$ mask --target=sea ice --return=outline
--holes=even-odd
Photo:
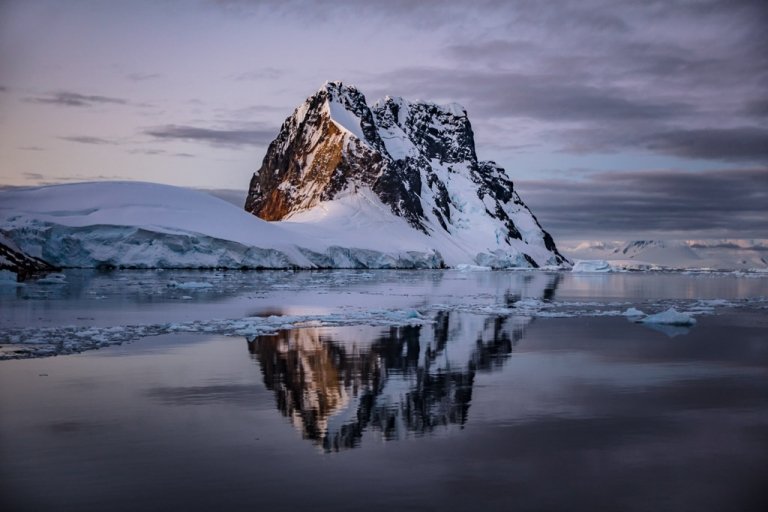
[[[51,273],[53,274],[48,274],[44,277],[35,281],[33,281],[37,284],[50,285],[60,285],[67,284],[66,275],[62,273]]]
[[[642,311],[636,308],[632,307],[630,307],[622,313],[624,317],[625,316],[631,318],[637,318],[646,316],[646,314]]]
[[[677,326],[690,326],[695,324],[696,320],[690,314],[679,312],[673,307],[662,312],[648,316],[640,321],[644,323]]]

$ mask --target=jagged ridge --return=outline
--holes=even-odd
[[[536,266],[568,262],[559,252],[551,236],[545,231],[519,197],[504,169],[492,162],[479,161],[476,154],[473,131],[465,109],[457,104],[442,106],[425,102],[410,102],[401,98],[387,97],[369,107],[364,96],[357,88],[337,82],[329,82],[295,110],[283,124],[277,137],[270,145],[261,167],[253,176],[245,206],[246,210],[266,220],[282,220],[336,198],[343,192],[369,188],[397,216],[406,220],[411,227],[429,236],[446,235],[472,247],[477,253],[492,254],[490,264],[506,258],[511,266]],[[523,260],[517,261],[504,251],[517,253]]]

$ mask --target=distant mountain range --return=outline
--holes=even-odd
[[[638,268],[659,267],[679,269],[688,268],[737,269],[764,268],[768,267],[768,240],[714,239],[704,240],[645,240],[623,241],[583,241],[562,244],[564,253],[575,259],[601,259],[611,262],[614,267],[625,268]]]

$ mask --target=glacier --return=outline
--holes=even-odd
[[[439,268],[446,265],[435,249],[412,239],[393,238],[392,244],[371,235],[358,241],[347,232],[349,225],[339,226],[338,230],[311,230],[297,223],[274,223],[263,221],[227,202],[202,192],[174,186],[139,182],[93,182],[37,187],[13,188],[0,191],[0,232],[27,254],[61,267],[80,268],[221,268],[244,269],[323,268]]]

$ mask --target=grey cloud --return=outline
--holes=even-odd
[[[266,145],[277,135],[277,128],[252,127],[237,129],[216,129],[179,125],[165,125],[144,130],[144,133],[158,139],[167,140],[180,140],[190,142],[201,142],[216,146],[228,146],[232,147],[243,146]]]
[[[164,150],[158,149],[134,149],[126,151],[131,154],[135,154],[152,155],[150,156],[158,155],[162,155],[168,153]]]
[[[689,246],[693,248],[710,249],[722,249],[733,250],[731,249],[740,250],[747,249],[752,251],[763,252],[768,252],[768,247],[763,245],[753,243],[747,246],[742,246],[735,243],[729,242],[723,242],[725,243],[706,244],[698,243],[694,243]]]
[[[260,69],[242,73],[234,76],[234,79],[238,81],[247,81],[270,80],[275,80],[284,76],[284,71],[276,68],[269,67],[265,67]]]
[[[658,134],[646,144],[648,148],[660,152],[682,157],[739,161],[768,161],[768,129],[752,127],[742,127],[742,128],[720,129],[709,128],[705,129],[683,130]]]
[[[448,100],[452,98],[461,100],[472,106],[472,110],[484,118],[509,117],[528,117],[546,121],[586,121],[591,122],[608,121],[665,120],[692,114],[695,109],[690,105],[679,101],[653,102],[639,96],[632,96],[612,87],[600,87],[565,81],[560,74],[527,74],[491,71],[460,71],[449,69],[411,68],[385,74],[388,81],[427,97]]]
[[[628,231],[639,237],[643,233],[663,234],[684,233],[687,238],[706,238],[710,236],[732,238],[762,238],[768,231],[768,169],[736,169],[693,173],[678,171],[662,171],[595,173],[582,180],[517,180],[516,186],[522,197],[546,228],[557,238],[588,238],[606,236],[624,236]]]
[[[135,73],[130,73],[126,76],[129,80],[136,81],[142,81],[160,78],[162,75],[158,73],[151,73],[133,72]]]
[[[87,95],[71,92],[62,91],[49,94],[46,96],[33,97],[25,98],[25,101],[32,103],[45,104],[49,104],[73,107],[90,107],[102,104],[109,104],[126,105],[130,102],[124,99],[97,95]]]
[[[546,140],[567,152],[581,153],[644,149],[653,152],[677,157],[729,161],[768,161],[768,129],[746,125],[734,128],[718,128],[722,118],[711,114],[712,106],[673,100],[654,100],[610,86],[597,87],[577,82],[569,82],[559,74],[536,75],[484,70],[475,71],[422,68],[412,68],[382,75],[384,83],[390,82],[421,96],[446,101],[452,99],[464,102],[474,123],[479,125],[505,119],[521,123],[530,118],[540,123],[536,138],[514,139],[514,146],[528,146],[538,144]]]
[[[747,102],[744,108],[744,113],[747,115],[757,117],[768,117],[768,97]]]
[[[135,154],[153,156],[165,155],[177,157],[190,158],[194,157],[195,155],[188,153],[180,152],[170,153],[166,150],[153,148],[141,148],[137,149],[133,149],[126,151],[130,154]]]
[[[643,148],[666,155],[723,160],[760,160],[760,137],[744,129],[722,130],[723,124],[757,130],[756,118],[764,118],[768,109],[768,8],[765,2],[688,1],[646,2],[588,0],[579,2],[488,2],[477,8],[466,6],[464,11],[489,29],[469,31],[463,37],[450,32],[444,54],[449,63],[436,67],[410,67],[369,76],[372,91],[443,101],[464,102],[475,125],[481,127],[503,118],[519,124],[534,120],[537,132],[515,144],[541,143],[545,134],[547,144],[567,151],[598,152]],[[698,135],[707,140],[704,144],[678,139]],[[748,137],[732,145],[737,131]],[[739,148],[729,153],[728,144]],[[440,8],[429,2],[426,8]],[[448,2],[455,8],[461,8],[458,3]]]
[[[83,144],[102,145],[113,145],[118,144],[114,141],[98,137],[90,136],[63,136],[58,138],[67,141],[79,143]]]

